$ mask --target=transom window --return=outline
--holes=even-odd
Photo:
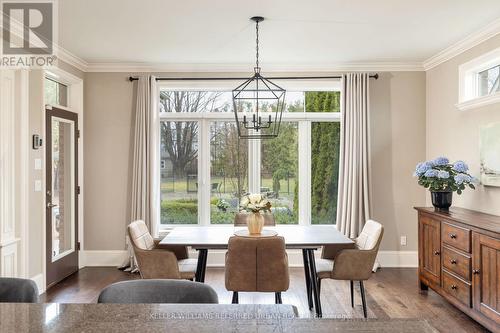
[[[482,71],[477,74],[478,78],[478,90],[479,96],[484,96],[492,94],[500,91],[500,86],[499,82],[500,76],[500,64],[495,66],[488,69]]]
[[[62,83],[61,83],[50,77],[46,77],[44,85],[45,85],[45,100],[46,104],[49,104],[53,106],[59,106],[68,107],[68,86]]]
[[[498,48],[459,66],[459,100],[457,106],[460,110],[466,110],[484,106],[500,102],[500,48]]]
[[[262,193],[270,199],[273,206],[272,211],[277,224],[334,224],[336,216],[340,127],[340,95],[338,82],[334,82],[329,90],[324,89],[288,91],[279,136],[269,140],[253,140],[239,139],[232,109],[232,98],[230,89],[182,89],[165,86],[160,87],[160,108],[161,214],[160,229],[171,225],[187,225],[232,224],[242,196],[249,193]]]

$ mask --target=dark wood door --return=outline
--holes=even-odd
[[[46,112],[46,246],[46,282],[48,288],[78,270],[78,183],[78,118],[77,114],[61,109],[47,107]]]
[[[473,232],[473,307],[487,317],[500,324],[500,240],[484,235]]]
[[[419,270],[420,276],[424,278],[424,282],[439,287],[441,278],[441,246],[440,242],[441,232],[440,228],[441,224],[440,221],[436,220],[422,214],[419,219]]]

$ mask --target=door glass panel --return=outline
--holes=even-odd
[[[74,152],[75,143],[74,122],[60,118],[52,117],[52,140],[51,144],[52,154],[52,182],[51,187],[52,197],[50,203],[52,211],[51,217],[52,221],[52,262],[75,250],[75,196],[74,165],[75,157]]]
[[[198,135],[199,123],[191,121],[162,121],[160,126],[161,136],[161,207],[161,224],[198,224],[198,219]]]
[[[211,191],[210,204],[210,208],[211,214],[210,219],[212,224],[233,224],[235,215],[239,209],[239,203],[242,195],[248,192],[248,140],[239,139],[237,127],[235,123],[227,122],[213,122],[210,126],[210,144],[211,182],[210,187]]]
[[[261,185],[260,192],[268,198],[271,202],[273,215],[277,224],[298,224],[298,182],[297,178],[298,170],[298,127],[296,122],[283,122],[280,127],[280,131],[278,137],[268,140],[261,140]]]

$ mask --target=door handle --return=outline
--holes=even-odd
[[[440,255],[440,252],[436,250],[435,252],[434,250],[434,255],[436,255],[436,256]]]
[[[47,208],[52,208],[58,206],[57,204],[53,204],[49,202],[48,204],[47,202]]]
[[[457,264],[457,261],[455,259],[451,259],[450,262],[452,264]]]

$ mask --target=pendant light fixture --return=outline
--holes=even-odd
[[[239,137],[245,139],[263,139],[274,138],[278,136],[285,102],[285,90],[261,75],[261,69],[259,63],[259,23],[265,19],[259,16],[255,16],[250,19],[255,22],[256,28],[256,63],[253,76],[234,89],[232,93],[233,99],[233,106]]]

